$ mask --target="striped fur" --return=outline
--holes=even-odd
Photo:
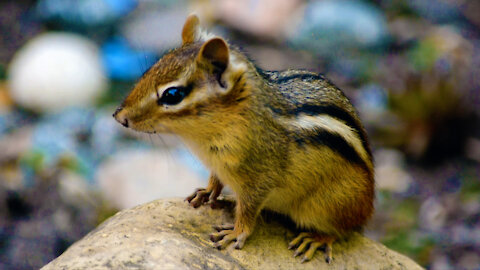
[[[331,117],[337,119],[343,123],[333,122],[334,126],[338,126],[342,124],[347,126],[351,129],[339,128],[343,130],[339,133],[348,133],[352,132],[357,134],[346,134],[346,136],[357,136],[361,143],[363,147],[363,151],[367,153],[369,159],[373,158],[372,157],[371,151],[367,141],[366,134],[361,126],[355,118],[348,112],[339,107],[332,105],[327,104],[325,105],[319,105],[303,104],[289,113],[296,115],[305,114],[310,116],[319,115],[326,115]],[[357,146],[357,152],[359,149]],[[328,124],[323,126],[328,126]]]
[[[357,130],[329,114],[321,114],[314,116],[303,114],[285,121],[286,125],[293,127],[291,129],[296,142],[300,145],[307,143],[326,146],[337,152],[344,157],[348,161],[361,164],[364,166],[371,165],[371,161],[370,154],[364,146],[362,138],[357,132]]]
[[[230,186],[236,195],[237,203],[235,227],[231,234],[243,240],[253,231],[259,211],[265,208],[288,215],[301,227],[337,238],[343,238],[353,231],[363,227],[373,212],[374,186],[372,156],[366,133],[352,105],[343,92],[319,74],[303,70],[264,71],[255,66],[242,52],[227,44],[223,39],[204,35],[198,27],[198,19],[189,16],[182,33],[183,45],[167,54],[144,75],[114,115],[118,121],[135,130],[146,132],[173,132],[182,138],[185,143],[212,172],[207,190],[217,195],[224,185]],[[180,103],[173,105],[162,104],[157,102],[162,93],[171,86],[188,87],[189,92]]]

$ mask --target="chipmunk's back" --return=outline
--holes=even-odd
[[[343,122],[355,131],[357,131],[364,147],[368,154],[371,160],[371,152],[366,133],[354,108],[350,101],[341,90],[334,85],[322,75],[304,70],[297,70],[293,69],[282,71],[265,71],[257,69],[260,74],[272,88],[278,91],[282,98],[278,99],[281,103],[272,102],[271,106],[274,113],[285,116],[298,116],[299,114],[316,115],[326,114],[334,117]]]

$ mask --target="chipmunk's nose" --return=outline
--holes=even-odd
[[[122,106],[121,106],[117,108],[113,115],[113,116],[119,123],[123,125],[123,126],[128,128],[129,126],[128,118],[127,117],[126,112],[123,108]]]

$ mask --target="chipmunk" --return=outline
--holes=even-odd
[[[218,226],[218,231],[210,236],[216,248],[223,249],[235,240],[234,248],[240,249],[254,229],[257,217],[262,209],[267,209],[289,216],[304,232],[290,242],[289,248],[298,247],[294,256],[304,254],[302,262],[311,260],[316,250],[325,245],[325,260],[329,263],[332,259],[332,243],[346,237],[352,232],[361,230],[373,212],[374,188],[374,177],[372,156],[365,131],[351,103],[344,93],[320,75],[305,70],[264,71],[255,66],[244,54],[221,38],[207,33],[200,28],[198,16],[190,15],[183,26],[181,47],[169,52],[147,71],[114,114],[115,119],[124,126],[138,131],[150,133],[169,132],[177,134],[211,171],[208,186],[204,189],[199,189],[186,199],[192,206],[197,207],[209,201],[215,202],[225,184],[231,188],[236,196],[235,224]]]

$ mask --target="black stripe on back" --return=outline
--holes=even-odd
[[[366,134],[357,122],[349,113],[342,109],[334,105],[316,105],[304,104],[299,107],[295,108],[291,113],[297,116],[302,113],[313,116],[316,115],[325,114],[331,116],[340,120],[344,122],[348,126],[354,130],[359,136],[362,143],[362,145],[368,154],[371,159],[371,151],[366,139]]]
[[[301,135],[297,133],[294,134],[294,138],[296,143],[301,147],[307,144],[319,145],[323,145],[329,148],[333,151],[339,154],[344,158],[349,161],[353,163],[359,164],[367,170],[369,170],[365,163],[361,158],[354,148],[341,136],[335,133],[331,133],[322,129],[316,129],[313,133],[306,135]]]
[[[301,73],[299,74],[295,74],[283,77],[280,77],[275,81],[280,84],[283,83],[285,83],[291,80],[296,79],[313,81],[316,80],[322,80],[324,79],[323,76],[316,74],[305,73]]]

